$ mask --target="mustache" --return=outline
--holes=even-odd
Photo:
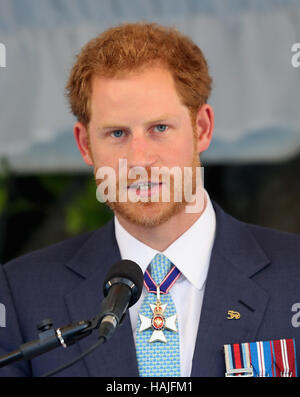
[[[196,169],[201,166],[198,156],[194,156],[193,160],[188,166],[174,166],[170,168],[166,166],[140,166],[128,167],[126,159],[119,159],[119,168],[106,166],[100,167],[97,169],[94,165],[94,177],[97,185],[110,177],[109,183],[117,186],[128,187],[131,185],[138,183],[157,183],[167,185],[174,185],[175,182],[183,182],[185,178],[185,174],[188,178],[193,177],[196,173]],[[186,171],[191,171],[192,175],[186,173]]]
[[[139,173],[138,170],[135,171],[132,169],[125,173],[120,174],[116,172],[115,178],[117,185],[125,185],[129,186],[135,183],[141,182],[156,183],[163,183],[167,184],[169,179],[174,181],[174,175],[171,173],[166,171],[157,173],[150,168],[144,169],[142,173]],[[100,183],[109,177],[106,175],[97,179],[97,173],[94,169],[94,177],[97,183]],[[135,177],[130,177],[131,173],[135,173],[138,175]]]

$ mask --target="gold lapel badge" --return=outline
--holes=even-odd
[[[227,319],[239,319],[241,316],[239,312],[232,310],[228,310],[227,315],[228,313]]]

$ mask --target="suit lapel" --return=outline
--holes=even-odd
[[[192,376],[224,376],[225,368],[223,345],[228,343],[247,342],[254,341],[267,305],[268,295],[253,279],[256,274],[268,266],[269,261],[249,231],[246,225],[232,218],[226,214],[214,203],[217,219],[217,226],[215,242],[212,252],[210,266],[207,278],[196,344],[193,359]],[[227,319],[229,309],[240,313],[240,319]]]
[[[100,308],[103,298],[103,294],[102,290],[105,277],[111,265],[120,260],[120,253],[115,238],[113,221],[111,221],[104,227],[97,230],[66,266],[74,272],[76,272],[82,279],[78,286],[72,291],[65,296],[65,302],[67,306],[71,322],[90,319],[100,312]],[[112,339],[102,345],[94,352],[84,358],[84,360],[89,376],[97,377],[101,375],[106,377],[115,376],[138,376],[134,342],[130,320],[128,312],[124,321],[116,331]],[[78,342],[79,347],[82,353],[97,341],[97,331],[94,331],[92,334]]]
[[[269,261],[246,226],[223,212],[217,204],[213,203],[216,212],[217,226],[215,241],[212,253],[203,302],[199,327],[193,359],[192,376],[224,376],[225,371],[223,345],[227,343],[231,343],[254,340],[267,305],[268,297],[264,290],[254,281],[255,275],[268,265]],[[98,314],[103,297],[102,288],[105,277],[111,265],[120,259],[120,254],[114,234],[114,224],[111,220],[107,225],[93,233],[91,237],[70,261],[66,264],[67,268],[78,274],[81,279],[77,287],[65,296],[65,302],[67,306],[71,322],[91,318]],[[124,323],[116,331],[112,339],[84,359],[87,370],[89,376],[138,376],[137,363],[130,319],[127,312]],[[90,336],[78,342],[81,353],[97,341],[97,332],[94,331]],[[229,309],[240,313],[240,319],[227,319]]]

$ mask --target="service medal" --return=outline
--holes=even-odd
[[[157,298],[155,305],[151,304],[150,305],[151,310],[153,314],[151,318],[149,318],[141,314],[139,316],[141,323],[139,330],[141,332],[152,328],[153,332],[148,342],[153,342],[158,341],[166,343],[167,340],[163,330],[170,330],[168,331],[178,332],[176,324],[176,320],[177,318],[176,314],[166,318],[164,314],[167,306],[167,304],[161,304],[160,294],[167,294],[181,274],[179,270],[173,265],[168,273],[158,286],[148,271],[145,272],[144,283],[146,288],[149,293],[156,293]]]
[[[154,329],[149,341],[150,342],[160,341],[166,343],[167,341],[163,331],[167,329],[171,331],[177,332],[176,321],[176,314],[166,318],[164,315],[165,309],[166,311],[167,304],[161,304],[160,299],[160,289],[157,285],[157,300],[155,305],[149,304],[153,314],[151,319],[143,315],[139,314],[140,319],[141,323],[139,331],[141,332],[150,328]]]

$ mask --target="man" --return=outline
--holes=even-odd
[[[226,370],[223,345],[294,338],[299,361],[300,341],[293,317],[292,307],[299,299],[300,272],[298,262],[300,251],[300,237],[240,222],[225,214],[217,204],[212,202],[196,176],[200,165],[199,154],[208,148],[212,138],[214,120],[213,109],[207,102],[211,88],[211,80],[203,54],[192,41],[175,30],[154,24],[136,23],[111,28],[87,44],[78,56],[70,76],[67,89],[72,111],[78,120],[74,127],[75,139],[84,161],[93,168],[98,189],[106,180],[100,172],[106,166],[116,174],[116,184],[108,182],[106,192],[115,186],[118,199],[124,193],[139,200],[108,200],[107,204],[114,210],[114,220],[95,232],[87,233],[16,259],[4,265],[1,274],[0,300],[6,307],[8,325],[0,330],[0,354],[4,354],[37,337],[36,324],[45,318],[51,318],[56,328],[79,320],[92,318],[100,309],[102,285],[110,266],[122,258],[137,262],[145,274],[145,288],[137,304],[131,307],[123,323],[108,342],[76,364],[61,372],[56,376],[224,376]],[[66,349],[60,348],[26,362],[22,361],[0,369],[1,376],[39,376],[79,355],[95,342],[97,335],[93,335]],[[154,181],[151,171],[156,167],[177,168],[180,183],[192,189],[181,201],[174,200],[180,185],[173,174],[168,183],[164,178]],[[126,185],[119,167],[121,158],[126,161]],[[130,171],[143,169],[146,173],[142,178],[130,175]],[[164,187],[170,190],[170,200],[163,200]],[[186,167],[192,170],[190,177],[183,172]],[[286,375],[295,374],[295,368],[290,368]]]

